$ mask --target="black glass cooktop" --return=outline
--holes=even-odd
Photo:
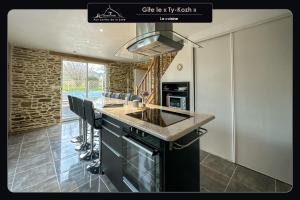
[[[151,109],[149,108],[142,111],[132,113],[128,113],[127,115],[144,121],[163,127],[167,127],[168,126],[184,120],[189,118],[192,116],[188,115],[174,112],[158,109],[155,108]]]

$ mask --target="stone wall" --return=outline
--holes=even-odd
[[[157,66],[161,69],[160,72],[163,73],[164,73],[177,54],[177,52],[171,52],[169,53],[163,54],[159,56],[159,66]],[[131,63],[131,64],[133,67],[134,68],[147,70],[150,67],[152,62],[153,62],[154,57],[151,57],[151,58],[145,61],[135,62]]]
[[[106,90],[113,92],[127,92],[134,93],[133,82],[134,84],[133,69],[141,69],[148,70],[154,60],[154,57],[152,57],[144,61],[127,63],[119,62],[108,64],[107,68],[106,85]],[[156,81],[152,80],[152,84],[156,83],[157,90],[154,91],[159,91],[160,79],[166,70],[173,60],[177,53],[178,52],[170,52],[172,53],[163,54],[158,57],[159,61],[157,63],[156,61],[155,72],[157,72],[156,76],[152,76],[152,79],[156,78]],[[159,98],[159,94],[155,95]],[[158,99],[155,101],[159,102]]]
[[[107,79],[106,89],[107,91],[116,92],[126,92],[133,93],[133,66],[131,63],[127,63],[117,62],[116,63],[112,63],[108,64],[106,71],[106,75]]]
[[[10,76],[11,80],[10,89],[10,119],[9,132],[12,133],[43,127],[49,126],[60,122],[61,83],[61,57],[52,55],[51,56],[47,50],[32,49],[17,47],[12,47],[11,54],[11,72]]]

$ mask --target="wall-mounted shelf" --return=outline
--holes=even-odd
[[[161,95],[162,101],[162,106],[168,106],[167,103],[167,96],[179,96],[186,97],[186,103],[187,110],[190,110],[190,93],[189,82],[163,82],[162,85],[162,97]],[[179,87],[187,87],[187,89],[185,90],[178,90]]]

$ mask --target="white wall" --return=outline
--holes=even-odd
[[[194,94],[193,89],[194,91],[193,84],[193,48],[189,46],[184,46],[182,50],[179,51],[175,57],[162,77],[161,82],[190,82],[190,110],[193,111],[194,109]],[[184,68],[180,71],[177,70],[177,66],[178,64],[182,64]]]

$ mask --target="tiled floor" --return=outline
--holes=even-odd
[[[235,193],[243,192],[287,192],[291,190],[291,186],[278,180],[276,180],[270,177],[249,169],[226,160],[208,153],[204,151],[200,151],[200,186],[201,184],[200,192],[237,192]]]
[[[14,136],[9,136],[8,141],[8,188],[13,192],[105,192],[116,191],[115,187],[110,182],[106,176],[92,175],[86,171],[86,166],[90,163],[86,161],[80,161],[79,156],[80,152],[74,150],[75,144],[71,143],[70,139],[79,134],[78,121],[72,121],[47,128],[41,129],[27,133]]]
[[[88,162],[79,160],[79,154],[81,153],[74,150],[75,145],[70,142],[71,138],[78,135],[78,121],[71,121],[47,128],[37,130],[27,133],[8,137],[8,188],[13,192],[117,192],[117,190],[105,175],[92,175],[85,170]],[[200,192],[285,192],[291,189],[289,185],[269,177],[230,162],[210,154],[201,150],[200,167],[200,181],[201,185]]]

